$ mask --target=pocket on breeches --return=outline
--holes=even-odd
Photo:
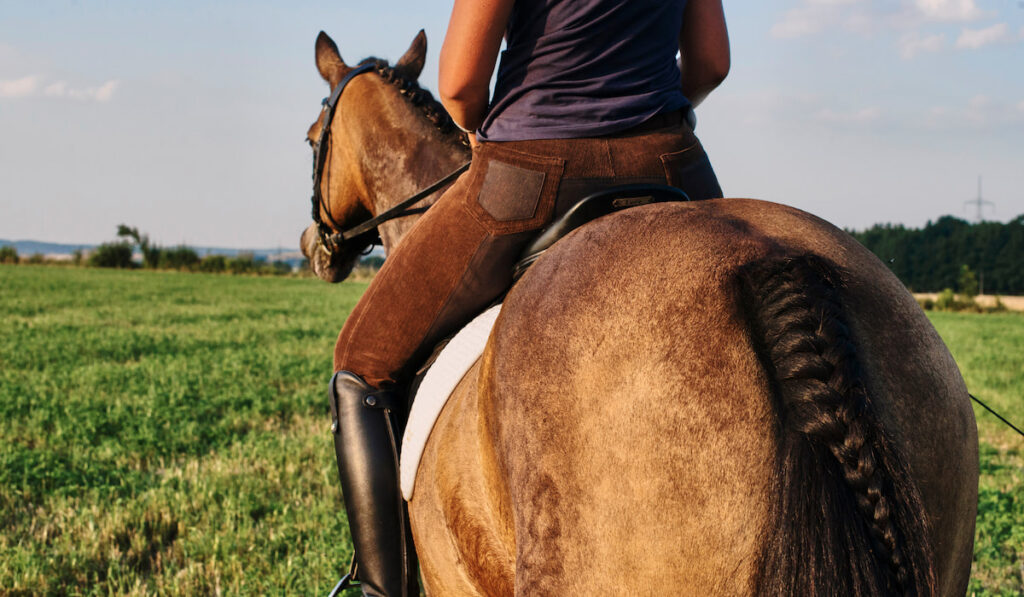
[[[541,228],[549,222],[553,213],[558,188],[564,169],[564,160],[554,157],[538,156],[505,148],[489,147],[485,145],[474,159],[481,159],[483,163],[476,172],[468,197],[467,206],[474,218],[492,235],[515,234]]]
[[[721,198],[723,194],[716,176],[706,153],[699,142],[683,150],[664,154],[660,156],[665,171],[666,179],[669,185],[682,189],[693,200],[701,200],[715,198]]]

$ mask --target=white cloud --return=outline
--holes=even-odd
[[[30,75],[18,79],[8,80],[0,80],[0,98],[18,98],[31,96],[36,92],[39,86],[41,79],[40,75]]]
[[[99,86],[79,89],[68,89],[67,93],[67,97],[78,100],[105,102],[110,100],[119,84],[118,80],[110,80]]]
[[[904,59],[910,59],[918,54],[926,52],[935,52],[940,50],[945,44],[945,34],[923,35],[915,31],[903,35],[898,42],[901,55]]]
[[[930,20],[943,21],[968,21],[980,18],[984,14],[977,6],[974,0],[915,0],[915,6],[923,16]]]
[[[59,97],[64,96],[67,92],[67,84],[63,81],[57,81],[46,86],[43,91],[44,95],[52,97]]]
[[[119,81],[115,80],[109,80],[102,85],[95,89],[95,92],[93,96],[96,101],[103,102],[107,102],[112,98],[115,91],[119,85]]]
[[[9,80],[0,80],[0,98],[22,98],[42,95],[46,97],[71,99],[81,101],[107,102],[111,100],[119,84],[118,80],[109,80],[98,86],[84,87],[73,87],[65,81],[54,81],[43,85],[44,78],[39,75],[30,75],[19,79]]]
[[[990,27],[975,30],[969,29],[964,29],[958,38],[955,44],[957,48],[966,49],[977,49],[990,44],[1001,42],[1010,41],[1011,39],[1008,26],[1004,23],[1000,23]]]

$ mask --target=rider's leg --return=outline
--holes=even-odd
[[[368,385],[358,376],[346,371],[340,371],[332,378],[329,393],[333,433],[338,467],[358,568],[355,577],[361,582],[364,595],[400,597],[415,597],[419,595],[417,569],[405,503],[397,489],[399,445],[405,402],[398,393],[379,390]]]

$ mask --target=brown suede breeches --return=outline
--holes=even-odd
[[[334,351],[334,369],[355,372],[376,388],[389,383],[405,383],[436,343],[451,334],[504,292],[510,284],[513,266],[532,237],[581,198],[608,186],[637,183],[667,183],[682,189],[694,200],[723,196],[703,148],[681,117],[654,131],[648,124],[621,135],[600,138],[484,143],[474,151],[471,166],[415,225],[389,257],[345,323]]]

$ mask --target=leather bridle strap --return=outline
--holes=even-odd
[[[338,236],[342,240],[350,240],[372,231],[384,222],[415,213],[419,213],[420,210],[411,210],[407,209],[416,203],[449,184],[469,168],[471,162],[465,162],[452,172],[436,182],[371,219],[343,232],[330,235],[331,240]]]
[[[440,180],[374,217],[349,229],[339,232],[331,232],[321,217],[321,212],[325,214],[332,227],[336,230],[342,228],[333,218],[321,191],[321,181],[326,163],[326,145],[329,141],[330,130],[336,108],[342,92],[351,80],[363,73],[375,69],[375,63],[367,62],[356,67],[342,78],[329,97],[322,100],[325,108],[320,134],[314,149],[312,212],[312,218],[317,225],[321,249],[329,254],[341,247],[345,242],[363,238],[371,245],[380,241],[376,228],[382,223],[397,218],[423,212],[428,208],[408,209],[413,205],[449,184],[469,168],[470,162],[466,162]]]
[[[352,79],[361,74],[374,69],[374,63],[364,63],[354,68],[342,78],[329,97],[322,100],[325,108],[320,134],[314,149],[312,216],[314,222],[318,224],[322,237],[324,224],[320,216],[321,210],[326,213],[329,221],[336,229],[340,227],[331,215],[328,207],[321,193],[320,184],[325,165],[327,152],[325,142],[329,140],[330,130],[336,108],[342,92]]]

